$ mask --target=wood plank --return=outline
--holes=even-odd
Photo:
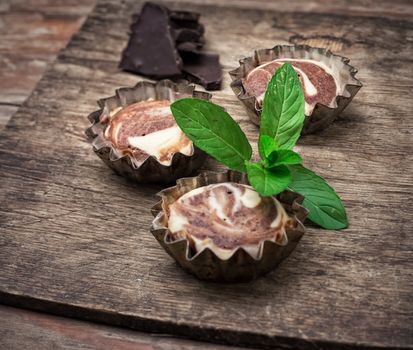
[[[148,231],[151,220],[148,209],[156,200],[154,196],[159,187],[134,185],[113,174],[97,159],[82,133],[87,126],[86,114],[95,109],[95,99],[111,95],[116,87],[135,84],[139,77],[118,71],[117,63],[126,43],[130,14],[141,6],[133,0],[121,2],[106,0],[100,2],[83,26],[41,81],[30,98],[13,118],[0,138],[1,206],[0,267],[0,302],[153,332],[164,332],[196,339],[245,345],[303,348],[325,347],[344,348],[351,346],[413,347],[413,313],[411,299],[413,283],[411,204],[412,182],[409,91],[412,87],[411,55],[412,49],[412,22],[405,20],[317,13],[290,13],[198,5],[169,3],[174,6],[202,11],[209,48],[221,54],[221,61],[225,71],[235,67],[239,58],[251,53],[253,49],[310,37],[325,39],[328,35],[342,45],[336,47],[342,54],[351,57],[352,63],[360,69],[359,78],[366,84],[339,120],[324,132],[303,138],[300,145],[306,164],[327,178],[341,195],[348,210],[351,228],[338,232],[310,228],[295,252],[278,270],[250,284],[224,285],[201,282],[187,275],[164,253]],[[214,94],[214,100],[224,106],[237,120],[253,142],[257,138],[257,129],[249,121],[243,108],[229,88],[229,77],[225,74],[224,89]]]
[[[91,0],[79,2],[75,0],[69,3],[66,1],[34,0],[22,2],[21,0],[7,0],[0,3],[0,35],[2,39],[0,46],[0,113],[0,128],[6,125],[10,118],[31,92],[49,64],[53,61],[58,51],[65,45],[72,34],[78,29],[86,14],[91,8],[95,1]],[[243,8],[275,9],[281,6],[287,11],[342,13],[356,13],[357,15],[391,17],[399,18],[408,16],[413,11],[404,0],[396,4],[385,2],[376,2],[372,4],[355,2],[349,5],[348,1],[341,3],[336,2],[328,3],[329,7],[322,6],[322,3],[296,2],[275,3],[270,1],[262,0],[257,2],[232,0],[231,5]],[[322,39],[321,46],[336,50],[344,44],[328,37]],[[298,37],[296,41],[315,46],[320,46],[320,41],[313,37],[307,38]],[[209,0],[211,5],[221,5],[214,0]]]
[[[197,342],[189,340],[173,338],[168,335],[149,334],[85,322],[4,306],[0,306],[0,333],[1,349],[6,350],[20,350],[32,348],[47,350],[79,350],[83,349],[96,350],[160,350],[175,349],[190,350],[199,349],[236,350],[242,348]]]
[[[325,14],[353,16],[373,17],[388,18],[411,19],[411,14],[413,11],[413,5],[411,1],[401,0],[390,1],[384,0],[365,0],[361,1],[355,0],[339,0],[331,1],[319,0],[315,1],[301,0],[290,1],[288,0],[279,0],[275,1],[267,0],[226,0],[225,2],[217,0],[190,0],[191,4],[206,5],[210,5],[218,7],[231,7],[244,9],[277,11],[285,13],[302,13]],[[180,2],[176,0],[165,0],[168,2]]]
[[[3,0],[0,5],[0,35],[2,39],[0,47],[0,129],[6,124],[17,108],[10,108],[10,104],[19,107],[31,92],[49,64],[54,61],[58,51],[65,46],[69,38],[79,27],[94,4],[95,0],[80,1],[76,0],[67,1],[41,0]],[[276,10],[280,8],[287,12],[309,12],[343,14],[352,14],[366,16],[376,16],[392,18],[408,18],[413,11],[413,6],[404,0],[392,1],[360,1],[309,2],[305,0],[291,2],[286,0],[275,2],[264,0],[255,1],[245,0],[227,0],[224,4],[246,9],[255,8],[270,10]],[[214,0],[202,0],[201,3],[219,6],[223,4]],[[305,39],[312,45],[313,38]],[[336,49],[333,42],[332,48]]]
[[[59,50],[65,47],[72,34],[78,30],[84,19],[95,3],[95,0],[73,0],[69,1],[57,0],[2,0],[0,6],[0,129],[5,125],[16,110],[30,94],[50,63],[54,61]]]

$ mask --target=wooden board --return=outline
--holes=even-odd
[[[79,350],[83,349],[94,350],[160,350],[165,349],[193,350],[197,349],[214,350],[236,350],[242,348],[200,342],[184,339],[176,339],[164,334],[150,334],[112,327],[94,324],[89,322],[80,321],[4,306],[0,306],[0,338],[2,350],[18,350],[31,349],[35,344],[35,349],[50,350]]]
[[[86,15],[91,9],[95,0],[2,0],[0,4],[0,115],[0,130],[4,126],[13,114],[29,95],[47,68],[54,60],[59,50],[65,47],[72,34],[78,30]]]
[[[205,24],[209,49],[219,52],[225,72],[236,66],[238,58],[250,54],[254,48],[270,47],[278,43],[311,41],[320,45],[334,45],[337,52],[351,58],[364,85],[352,104],[335,124],[321,133],[303,138],[299,145],[307,165],[328,179],[341,195],[348,210],[350,229],[336,232],[310,228],[294,253],[278,270],[250,284],[226,285],[201,282],[184,273],[160,247],[148,231],[151,219],[148,208],[156,201],[157,186],[137,186],[115,175],[94,155],[82,132],[89,125],[85,116],[96,108],[95,102],[98,98],[111,95],[116,87],[136,84],[138,77],[118,71],[117,65],[121,51],[126,44],[131,12],[139,10],[140,3],[130,0],[122,2],[101,0],[79,32],[39,83],[33,94],[8,124],[0,139],[0,201],[1,205],[0,266],[0,302],[152,332],[168,333],[190,338],[241,345],[305,348],[325,347],[344,348],[351,346],[413,347],[412,270],[411,146],[410,91],[412,87],[412,23],[405,19],[398,19],[326,13],[288,12],[275,9],[255,10],[235,7],[168,3],[174,7],[199,10]],[[243,108],[229,88],[229,77],[225,74],[224,89],[214,94],[214,101],[221,104],[237,119],[252,141],[257,140],[257,129],[249,121]]]
[[[96,0],[3,0],[0,4],[0,64],[0,130],[4,126],[28,96],[49,65],[55,58],[59,50],[65,46],[70,37],[79,27]],[[274,2],[270,0],[225,0],[224,6],[229,3],[234,6],[245,8],[258,7],[262,9],[276,9],[282,6],[285,11],[307,11],[339,14],[345,12],[365,16],[379,15],[390,18],[409,18],[410,13],[406,9],[406,0],[400,0],[389,2],[385,0],[371,0],[360,2],[356,0],[344,0],[327,3],[321,2],[309,2],[305,0],[290,2],[286,0]],[[199,1],[217,6],[222,4],[217,0],[194,0],[190,2]]]

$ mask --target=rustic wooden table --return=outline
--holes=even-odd
[[[412,87],[412,7],[410,1],[287,1],[215,0],[167,1],[173,7],[198,9],[207,28],[208,47],[220,53],[225,75],[241,56],[250,54],[254,48],[289,42],[322,46],[349,57],[358,68],[364,87],[337,123],[321,134],[304,138],[301,142],[302,151],[311,166],[329,179],[342,195],[349,212],[351,228],[340,232],[326,232],[311,228],[295,253],[275,272],[249,285],[218,285],[199,282],[182,272],[163,252],[147,231],[149,215],[142,211],[152,204],[157,188],[139,188],[115,176],[97,160],[83,136],[87,114],[95,108],[95,99],[111,94],[116,87],[135,84],[138,77],[117,71],[117,61],[126,41],[131,12],[139,10],[140,1],[101,0],[80,31],[52,65],[55,56],[79,27],[95,1],[7,0],[0,3],[0,129],[5,128],[0,139],[0,303],[109,324],[105,326],[0,305],[0,349],[22,349],[36,346],[43,349],[77,349],[228,348],[159,334],[164,333],[213,342],[276,348],[345,348],[358,347],[413,348],[413,338],[411,204],[411,105],[409,93]],[[251,139],[256,139],[256,130],[248,121],[242,108],[228,87],[228,76],[223,89],[213,99],[222,104],[235,116]],[[46,74],[29,99],[23,103],[46,69]],[[137,329],[141,332],[118,329],[112,325]],[[4,126],[19,107],[19,112]],[[139,228],[131,231],[131,222]]]
[[[2,129],[12,115],[22,104],[30,94],[49,65],[54,61],[59,50],[65,47],[72,34],[76,32],[87,15],[93,8],[96,0],[1,0],[0,5],[0,129]]]

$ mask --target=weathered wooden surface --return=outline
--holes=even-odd
[[[58,51],[65,46],[69,38],[79,27],[85,16],[90,10],[96,0],[2,0],[0,6],[0,129],[4,126],[30,93],[48,66],[54,59]],[[228,4],[241,8],[257,8],[275,10],[282,8],[286,12],[298,11],[303,12],[342,14],[353,14],[359,16],[378,16],[390,18],[409,18],[412,14],[406,6],[406,1],[366,0],[361,3],[357,0],[327,1],[310,2],[306,0],[292,1],[285,0],[276,2],[269,0],[228,0],[221,2],[214,0],[193,0],[194,3],[199,2],[216,6],[228,6]],[[312,39],[307,42],[311,45]]]
[[[0,5],[0,130],[31,92],[49,64],[53,62],[59,50],[65,46],[73,33],[78,30],[86,15],[92,8],[96,0],[1,0]]]
[[[0,305],[0,349],[5,350],[23,350],[31,348],[45,350],[149,350],[182,350],[193,350],[202,348],[208,350],[234,350],[241,349],[221,345],[211,344],[182,339],[176,339],[166,335],[149,334],[128,330],[89,323],[15,308]]]
[[[79,27],[96,0],[72,0],[68,1],[60,0],[3,0],[0,5],[0,130],[4,126],[28,96],[50,63],[54,61],[57,52],[65,46],[70,37]],[[356,0],[327,2],[310,2],[303,0],[292,2],[286,0],[274,2],[267,0],[228,0],[222,3],[216,0],[192,0],[193,4],[199,2],[216,6],[228,6],[228,4],[241,8],[282,9],[287,12],[293,11],[342,14],[355,14],[359,16],[368,16],[377,15],[390,18],[409,18],[410,12],[406,10],[406,0],[401,0],[389,2],[384,0],[371,0],[360,2]],[[307,42],[312,45],[312,37]],[[332,48],[336,49],[333,43]]]
[[[347,208],[351,225],[349,229],[337,232],[310,228],[295,252],[278,270],[252,283],[244,285],[222,285],[200,282],[182,272],[150,235],[148,229],[151,220],[148,208],[156,201],[154,194],[159,188],[134,185],[111,173],[93,153],[82,132],[88,124],[85,116],[95,108],[95,99],[112,94],[116,87],[135,84],[138,77],[117,71],[117,61],[126,42],[130,13],[140,7],[135,1],[102,1],[41,81],[33,94],[9,123],[0,140],[1,206],[0,267],[0,302],[154,332],[165,332],[188,337],[235,344],[302,348],[362,346],[413,347],[412,272],[411,147],[410,91],[412,87],[412,24],[409,20],[336,14],[250,10],[187,4],[178,6],[202,11],[209,48],[220,53],[225,72],[237,65],[237,59],[252,52],[253,48],[270,47],[274,44],[307,40],[326,45],[336,45],[337,52],[352,58],[352,63],[360,69],[359,77],[365,85],[339,120],[324,132],[303,138],[299,143],[307,165],[326,177],[341,195]],[[229,88],[229,77],[225,76],[224,89],[214,95],[214,100],[223,105],[240,123],[253,141],[257,139],[257,129],[249,122],[245,112]]]

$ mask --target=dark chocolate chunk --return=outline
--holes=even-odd
[[[174,31],[175,35],[175,39],[177,43],[189,41],[197,42],[201,42],[205,39],[203,37],[204,31],[204,26],[200,23],[195,21],[191,21],[175,20],[170,16],[170,23]]]
[[[176,49],[174,37],[169,24],[169,10],[163,6],[151,3],[145,3],[139,17],[132,27],[132,31],[128,45],[124,51],[120,65],[122,69],[151,77],[156,79],[168,77],[181,76],[182,61]]]
[[[197,51],[182,51],[180,53],[183,60],[183,67],[182,69],[188,80],[203,86],[208,90],[216,90],[221,88],[222,73],[219,61],[219,55],[210,53],[205,53]]]
[[[196,12],[184,11],[170,11],[170,18],[173,20],[179,21],[194,22],[198,22],[200,17],[200,14]]]
[[[166,7],[152,3],[145,3],[139,15],[133,15],[129,42],[123,53],[120,65],[122,69],[157,79],[166,78],[179,78],[184,76],[192,82],[201,84],[207,89],[220,89],[222,75],[218,55],[199,52],[205,42],[204,35],[204,26],[198,22],[200,14],[195,12],[183,11],[171,11]]]
[[[186,28],[180,28],[174,30],[174,34],[175,40],[177,43],[184,42],[200,42],[202,39],[202,33],[198,32],[198,31]]]
[[[184,28],[194,30],[200,33],[201,35],[204,34],[205,30],[204,25],[198,22],[183,21],[179,21],[171,19],[171,25],[175,28]]]
[[[202,47],[204,43],[202,42],[180,42],[182,43],[177,43],[177,48],[179,52],[184,51],[194,52],[198,52],[201,47]]]

